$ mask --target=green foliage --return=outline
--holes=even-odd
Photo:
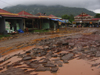
[[[12,35],[8,34],[6,35],[0,35],[0,39],[4,37],[10,37]]]
[[[63,15],[62,18],[65,19],[69,19],[70,17],[66,14],[67,15]]]
[[[63,19],[67,19],[71,22],[74,21],[74,15],[70,14],[72,15],[68,15],[66,14],[62,16]]]
[[[17,13],[21,11],[25,11],[30,13],[33,14],[33,15],[39,13],[37,12],[46,13],[48,15],[52,14],[56,16],[60,17],[65,14],[70,15],[71,14],[75,16],[80,14],[80,13],[84,12],[92,16],[96,15],[95,14],[95,13],[84,8],[80,8],[70,7],[65,7],[60,5],[52,6],[36,5],[26,5],[28,6],[24,5],[16,5],[18,6],[7,7],[3,9],[13,13]]]
[[[40,33],[45,32],[49,32],[49,30],[35,30],[31,32],[39,32]]]
[[[100,18],[100,14],[96,14],[95,17],[96,18]]]

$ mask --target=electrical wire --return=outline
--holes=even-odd
[[[12,6],[12,4],[10,4],[4,1],[0,0],[2,2]]]

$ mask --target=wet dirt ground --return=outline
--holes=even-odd
[[[62,35],[60,34],[54,34],[58,36],[50,35],[46,35],[47,37],[49,36],[49,38],[42,39],[37,42],[27,45],[29,46],[24,46],[20,48],[12,49],[8,48],[9,51],[6,52],[6,48],[4,51],[6,53],[3,53],[1,52],[0,65],[0,75],[48,75],[46,74],[51,75],[100,75],[100,39],[100,29],[98,28],[88,28],[84,30],[79,32],[67,34],[63,33]],[[9,47],[16,43],[11,44],[6,46]],[[3,47],[2,50],[0,50],[3,51]],[[24,43],[20,44],[21,45]],[[15,37],[14,39],[16,39]]]

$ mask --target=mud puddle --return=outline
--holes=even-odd
[[[90,61],[79,59],[81,60],[74,59],[72,60],[70,60],[68,64],[63,64],[63,67],[60,67],[57,73],[52,73],[48,71],[44,72],[31,72],[31,74],[33,74],[37,73],[39,75],[100,75],[100,68],[96,67],[91,67],[91,64],[94,63],[94,62],[92,62],[90,64]],[[100,61],[100,59],[96,61],[95,60],[95,64],[96,62]]]

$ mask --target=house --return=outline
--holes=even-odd
[[[0,9],[0,33],[4,33],[8,32],[9,34],[10,30],[15,31],[19,30],[20,29],[24,30],[23,29],[23,24],[22,17],[21,17],[17,14],[11,13],[2,9]]]
[[[96,24],[94,23],[99,24],[100,24],[100,18],[92,18],[92,23]]]
[[[81,24],[83,25],[84,24],[88,26],[91,22],[94,17],[83,12],[83,13],[80,14],[74,17],[73,25],[74,24],[78,25]]]
[[[45,14],[41,13],[36,13],[38,14],[34,14],[40,18],[39,20],[38,18],[38,24],[39,22],[40,29],[50,29],[50,20],[49,16],[48,16],[44,13]]]
[[[28,28],[29,29],[35,28],[39,28],[37,24],[38,23],[37,19],[39,19],[39,17],[31,14],[25,11],[22,11],[18,13],[22,18],[23,16],[24,28],[24,29]]]

